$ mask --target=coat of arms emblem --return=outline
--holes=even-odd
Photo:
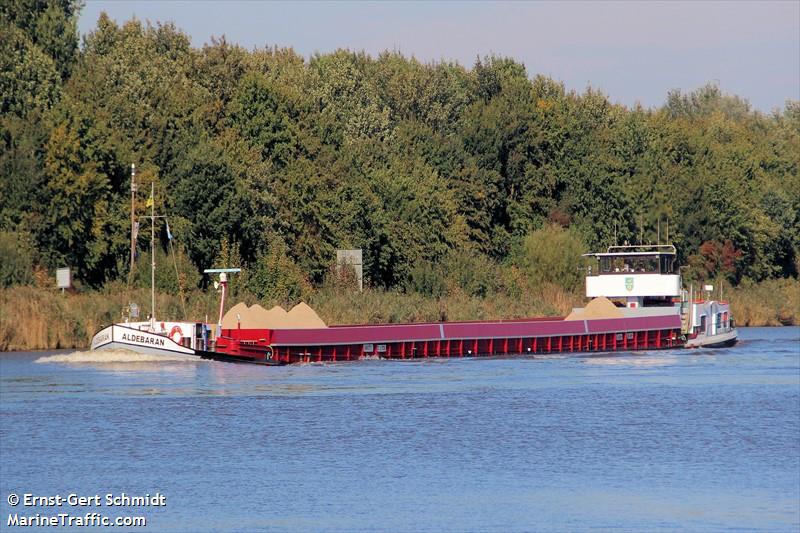
[[[634,278],[630,277],[626,277],[625,280],[625,287],[627,291],[632,291],[634,284]]]

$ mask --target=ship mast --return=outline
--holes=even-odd
[[[135,200],[135,195],[137,190],[137,186],[135,180],[135,164],[131,163],[131,236],[130,259],[129,284],[130,285],[133,277],[135,262],[136,234]]]
[[[151,237],[150,244],[151,266],[151,312],[150,317],[151,329],[154,329],[156,312],[155,297],[155,269],[156,265],[155,254],[155,224],[156,218],[165,218],[165,215],[155,215],[155,203],[154,192],[155,180],[151,184],[151,194],[146,206],[149,206],[151,210],[150,215],[138,216],[139,220],[149,218],[151,223]],[[131,164],[131,246],[129,282],[129,288],[134,276],[136,246],[140,224],[137,220],[135,209],[135,198],[137,190],[137,185],[135,181],[135,175],[136,171],[135,164]],[[131,314],[133,311],[134,304],[130,304]]]
[[[155,323],[155,255],[154,250],[155,234],[154,230],[155,224],[154,203],[154,181],[151,185],[151,195],[150,199],[151,209],[151,246],[150,250],[151,260],[151,328],[153,328]]]

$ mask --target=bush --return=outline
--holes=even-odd
[[[280,241],[273,241],[268,252],[259,256],[246,277],[247,289],[260,300],[268,305],[277,303],[284,306],[289,307],[308,297],[312,289],[311,285],[305,276],[302,270],[287,254],[286,246]]]
[[[329,268],[322,285],[320,289],[330,289],[336,291],[359,291],[359,284],[357,272],[353,266],[348,264],[344,264],[340,266],[335,265]],[[362,280],[362,285],[367,286],[366,280]]]
[[[582,285],[585,273],[585,261],[581,254],[586,253],[586,246],[572,230],[566,230],[556,225],[550,225],[528,234],[512,253],[511,263],[518,267],[532,288],[539,288],[549,284],[557,285],[569,291],[578,291]]]
[[[418,262],[411,267],[408,278],[404,284],[405,292],[438,298],[460,292],[468,296],[482,298],[503,290],[503,273],[501,267],[482,253],[469,249],[456,249],[448,253],[440,263]]]
[[[416,293],[427,296],[437,298],[441,298],[447,294],[447,286],[444,275],[441,268],[427,261],[420,261],[413,264],[409,271],[408,278],[404,285],[406,293]]]
[[[26,285],[32,282],[33,265],[31,248],[29,244],[23,236],[14,232],[0,232],[0,286],[5,287],[9,287],[13,285]]]
[[[502,289],[502,274],[499,266],[483,254],[479,252],[467,249],[458,249],[451,252],[443,261],[442,267],[449,286],[456,286],[469,296],[484,297],[495,293]]]
[[[176,249],[174,257],[157,247],[156,254],[155,286],[157,291],[174,295],[192,290],[198,287],[201,277],[195,266],[181,249]],[[149,288],[151,283],[151,256],[149,251],[138,254],[134,270],[133,286],[140,288]]]

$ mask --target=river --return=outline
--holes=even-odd
[[[38,530],[7,525],[11,515],[143,516],[148,524],[133,531],[578,531],[593,530],[800,531],[800,328],[742,328],[740,344],[729,349],[512,359],[384,361],[268,367],[145,356],[127,353],[45,352],[0,354],[0,530]],[[10,495],[100,497],[86,505],[9,505]],[[108,506],[104,495],[164,495],[164,506]]]

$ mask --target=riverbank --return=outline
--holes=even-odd
[[[484,320],[538,316],[564,316],[574,307],[583,305],[586,299],[555,286],[546,286],[523,296],[501,293],[486,297],[478,297],[456,292],[441,298],[427,297],[419,294],[369,289],[360,294],[347,288],[328,287],[317,290],[308,295],[307,301],[327,324],[388,323],[471,320]],[[111,286],[101,290],[62,294],[53,289],[18,286],[5,289],[0,293],[0,351],[32,350],[88,347],[92,336],[101,326],[121,320],[121,311],[129,301],[139,302],[145,317],[150,297],[148,290],[127,291],[124,286]],[[800,325],[800,283],[796,280],[771,280],[733,289],[724,296],[731,301],[733,313],[739,326]],[[214,320],[218,311],[218,293],[195,290],[185,295],[184,303],[178,295],[156,294],[158,317],[177,319],[187,317],[197,320]],[[230,306],[239,300],[252,305],[258,300],[250,294],[238,294],[229,299]],[[260,302],[269,306],[279,302]]]

